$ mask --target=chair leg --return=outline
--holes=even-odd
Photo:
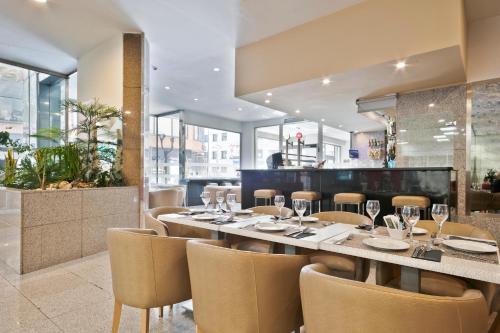
[[[140,332],[143,333],[148,333],[149,331],[149,321],[150,309],[143,309],[141,312],[141,327]]]
[[[318,202],[318,211],[320,214],[321,210],[321,198]]]
[[[162,318],[163,318],[164,314],[164,308],[162,305],[159,309],[159,317]]]
[[[113,318],[112,329],[112,333],[116,333],[118,332],[121,316],[122,304],[115,300]]]

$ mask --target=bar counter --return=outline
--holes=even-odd
[[[322,193],[322,210],[333,210],[332,200],[335,194],[347,192],[362,193],[366,195],[367,200],[379,200],[381,205],[381,211],[377,219],[377,224],[381,223],[380,217],[393,212],[391,198],[397,195],[421,195],[429,197],[432,203],[446,203],[455,208],[456,198],[456,187],[455,183],[456,173],[452,168],[447,167],[433,168],[365,168],[343,169],[271,169],[265,170],[245,169],[241,170],[242,192],[242,208],[248,208],[254,206],[253,192],[258,189],[278,189],[286,196],[286,207],[292,207],[290,197],[292,192],[305,190],[310,191],[316,191]]]

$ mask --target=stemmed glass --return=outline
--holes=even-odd
[[[230,212],[232,212],[234,207],[236,203],[236,194],[227,194],[226,199],[226,205],[228,208]]]
[[[366,206],[366,210],[368,214],[372,220],[372,224],[371,233],[374,234],[375,232],[375,219],[378,214],[379,214],[380,210],[380,204],[378,200],[368,200]]]
[[[278,221],[281,221],[282,219],[282,208],[284,207],[285,203],[285,197],[282,195],[276,195],[274,201],[275,205],[279,210],[279,217]]]
[[[225,192],[223,191],[217,191],[216,194],[216,201],[218,205],[218,207],[217,211],[220,213],[222,210],[222,203],[224,202],[225,196]]]
[[[304,213],[305,213],[307,206],[306,200],[302,199],[294,199],[293,202],[293,206],[296,212],[299,217],[299,227],[303,226],[302,225],[302,218]]]
[[[441,237],[442,229],[444,222],[448,219],[449,215],[448,205],[444,204],[433,204],[431,214],[438,227],[438,231],[436,237],[439,238]]]
[[[404,206],[402,210],[402,215],[405,222],[410,228],[410,244],[413,244],[413,228],[418,222],[420,218],[420,208],[416,206]]]
[[[211,198],[210,192],[205,191],[203,192],[202,192],[200,196],[202,201],[203,202],[205,206],[205,210],[208,211],[208,204],[209,204],[211,200],[210,196]]]

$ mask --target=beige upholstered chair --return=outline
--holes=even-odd
[[[272,204],[272,200],[276,195],[281,193],[280,191],[273,189],[258,189],[254,191],[254,203],[256,207],[258,205],[258,201],[262,199],[264,200],[264,205],[270,205]]]
[[[309,254],[312,263],[321,263],[326,265],[329,269],[329,274],[339,277],[361,281],[365,281],[368,276],[370,268],[370,261],[366,259],[346,255],[337,253],[333,253],[325,251],[315,251]],[[340,223],[356,225],[363,224],[371,224],[371,220],[366,216],[350,212],[336,211],[329,211],[313,214],[310,216],[319,218],[322,221],[330,221]]]
[[[429,271],[421,271],[421,293],[438,296],[459,296],[471,285],[475,288],[483,291],[487,303],[489,307],[493,307],[494,300],[497,289],[496,285],[477,281],[461,279],[453,276]],[[449,222],[445,222],[443,226],[442,233],[447,234],[492,240],[494,239],[489,232],[468,224]],[[376,276],[377,284],[395,288],[400,288],[400,275],[401,273],[400,266],[381,262],[377,262],[377,269]],[[431,233],[437,232],[437,224],[433,221],[424,220],[418,222],[417,226],[426,229]]]
[[[207,230],[190,226],[186,226],[178,224],[166,222],[165,223],[157,219],[158,216],[164,214],[172,214],[187,211],[189,210],[187,208],[177,207],[156,207],[158,208],[151,209],[145,212],[145,229],[152,229],[156,231],[158,235],[178,237],[199,238],[211,238],[211,234],[209,230]]]
[[[149,192],[149,208],[164,207],[164,206],[175,207],[181,207],[183,203],[184,198],[184,194],[183,190],[175,187],[174,188],[164,189],[157,190]]]
[[[420,208],[420,210],[424,210],[424,218],[427,218],[428,214],[428,209],[430,206],[431,202],[429,198],[424,196],[411,196],[413,195],[408,196],[400,195],[401,196],[396,196],[392,198],[392,206],[394,206],[396,214],[398,211],[398,209],[402,209],[405,206],[416,206]]]
[[[210,241],[190,241],[187,245],[187,250],[194,309],[194,317],[197,328],[197,333],[289,333],[302,325],[302,320],[299,290],[299,275],[301,268],[309,262],[307,256],[291,255],[275,255],[240,251],[212,245]]]
[[[149,324],[149,312],[151,308],[160,308],[160,317],[163,313],[163,306],[174,304],[191,299],[191,293],[186,253],[186,243],[189,239],[159,236],[155,234],[154,230],[138,229],[108,229],[107,238],[111,267],[113,290],[115,298],[112,332],[118,332],[122,308],[123,304],[133,307],[143,309],[141,316],[141,332],[148,332]]]
[[[363,214],[364,210],[364,202],[366,201],[366,197],[364,194],[358,193],[338,193],[334,195],[334,199],[333,199],[335,210],[337,210],[337,206],[340,206],[340,212],[341,210],[342,212],[344,205],[356,205],[357,207],[357,213],[359,214]]]
[[[269,215],[278,216],[280,211],[278,210],[280,209],[275,206],[256,206],[249,209],[251,210],[255,213],[260,214],[264,214]],[[290,210],[292,209],[286,207],[282,207],[281,212],[282,217],[285,218],[289,218],[293,216],[293,210]]]
[[[416,333],[428,332],[451,333],[486,333],[488,329],[488,313],[486,304],[482,295],[478,290],[467,290],[458,297],[442,297],[418,294],[334,277],[325,274],[328,270],[324,265],[316,264],[303,267],[300,277],[300,286],[306,333],[322,333],[335,332],[352,333],[359,332],[382,333],[393,332]]]
[[[306,201],[308,203],[309,207],[309,214],[313,214],[313,206],[314,202],[318,202],[318,212],[321,212],[321,204],[322,196],[320,192],[312,191],[294,191],[296,192],[292,192],[291,197],[292,200],[297,199],[302,199]]]

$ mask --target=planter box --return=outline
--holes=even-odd
[[[113,227],[127,227],[134,228],[139,226],[139,193],[137,187],[114,187],[110,188],[77,189],[65,190],[43,191],[36,190],[24,191],[5,189],[5,198],[18,197],[17,201],[10,199],[0,210],[8,213],[0,216],[0,239],[1,241],[2,225],[7,224],[10,232],[8,245],[9,251],[0,248],[0,258],[21,274],[27,273],[106,250],[106,229]],[[16,240],[19,257],[17,261],[13,258],[16,251]],[[14,236],[14,228],[18,234]]]

